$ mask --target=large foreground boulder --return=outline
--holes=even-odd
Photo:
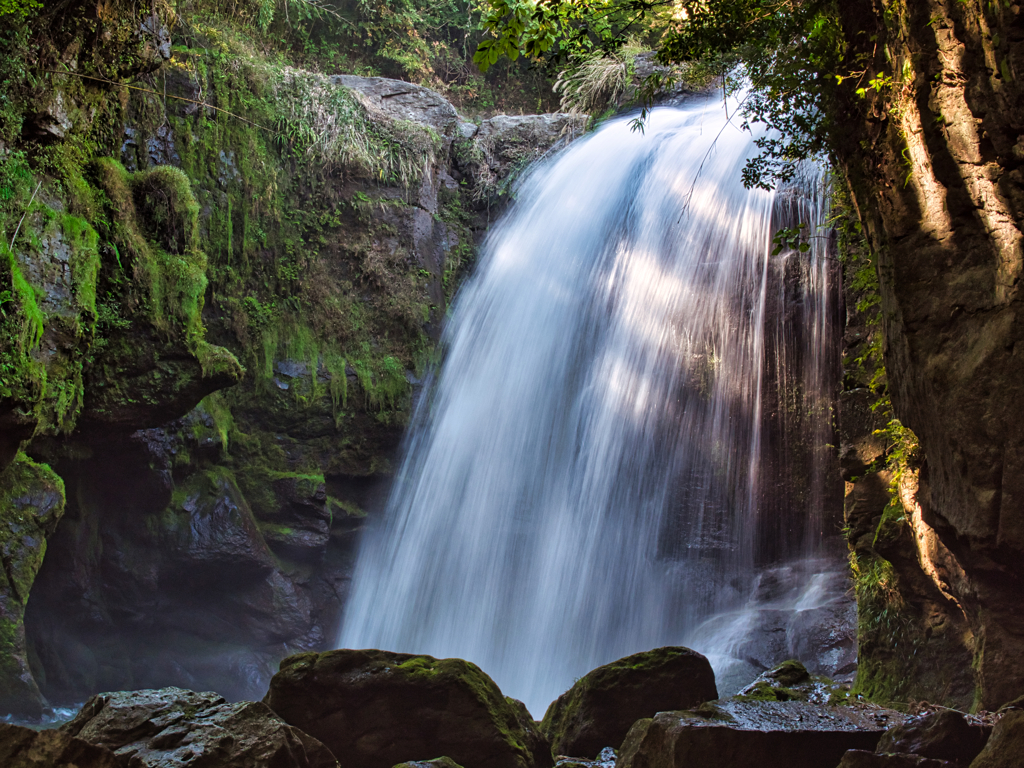
[[[950,710],[941,710],[916,717],[887,731],[880,740],[876,749],[877,753],[907,753],[937,760],[944,760],[967,766],[981,752],[991,732],[991,726],[971,725],[961,713]]]
[[[852,749],[872,751],[888,726],[903,721],[900,713],[864,706],[831,706],[803,701],[744,701],[728,700],[714,704],[706,704],[693,711],[662,712],[634,724],[622,745],[617,768],[825,768],[836,768],[847,751]]]
[[[285,723],[264,704],[257,702],[228,703],[215,693],[199,693],[171,687],[162,689],[99,694],[89,699],[74,719],[60,728],[62,734],[111,750],[121,768],[164,768],[187,765],[196,768],[338,768],[338,762],[325,746],[300,730]]]
[[[38,731],[18,725],[0,723],[0,766],[7,768],[119,768],[118,762],[111,751],[66,734],[53,730]]]
[[[458,659],[443,659],[382,651],[345,649],[321,653],[299,654],[283,660],[264,701],[284,720],[323,741],[343,761],[346,768],[390,768],[399,762],[422,760],[444,755],[459,764],[473,768],[544,768],[551,765],[549,747],[522,703],[504,697],[494,682],[474,664]]]
[[[603,747],[619,745],[635,721],[663,711],[688,709],[718,697],[713,669],[707,659],[695,651],[681,647],[665,647],[629,656],[597,668],[578,680],[574,686],[550,705],[541,724],[541,730],[551,742],[554,754],[595,758]]]
[[[970,768],[1020,768],[1024,763],[1024,711],[1018,710],[1007,711],[996,724],[983,750],[971,764]]]
[[[838,768],[959,768],[956,763],[924,757],[920,755],[905,753],[875,753],[864,750],[849,750],[843,757]]]

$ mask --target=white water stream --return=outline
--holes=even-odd
[[[765,522],[765,472],[787,474],[787,456],[766,463],[766,430],[789,404],[827,441],[832,374],[822,350],[829,342],[829,289],[823,238],[812,238],[809,253],[771,256],[773,226],[804,220],[813,230],[825,216],[816,176],[788,193],[743,189],[739,172],[754,149],[751,134],[726,120],[720,101],[697,99],[689,107],[656,109],[643,135],[618,119],[536,167],[518,191],[517,201],[486,239],[476,274],[460,292],[444,335],[444,364],[417,409],[386,513],[363,543],[338,644],[471,659],[492,676],[506,694],[523,700],[535,716],[586,671],[629,653],[695,639],[714,646],[714,633],[696,632],[709,617],[744,608],[759,565],[780,557],[819,555],[823,531],[822,468],[802,467],[798,524]],[[786,263],[799,278],[800,330],[795,341],[786,321]],[[776,539],[797,538],[781,550]]]

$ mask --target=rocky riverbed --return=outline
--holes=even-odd
[[[37,730],[13,724],[0,724],[0,763],[8,768],[348,768],[689,768],[1008,768],[1019,765],[1024,743],[1024,702],[1014,702],[991,716],[968,716],[943,708],[912,715],[860,701],[843,686],[809,673],[800,662],[790,661],[766,673],[736,696],[719,700],[708,660],[686,648],[663,648],[631,656],[588,673],[553,704],[538,723],[520,702],[505,696],[484,672],[470,662],[369,650],[298,654],[283,661],[263,701],[227,702],[222,696],[176,688],[105,693],[91,697],[73,719],[56,728]]]

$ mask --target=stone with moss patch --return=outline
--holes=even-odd
[[[46,704],[30,671],[24,624],[25,611],[31,588],[46,554],[46,537],[52,533],[64,511],[65,494],[63,481],[46,465],[35,462],[22,454],[0,474],[0,601],[0,715],[11,714],[38,718]]]
[[[669,646],[632,655],[592,670],[549,706],[540,728],[551,741],[555,754],[594,758],[603,747],[618,745],[636,720],[664,710],[687,709],[718,697],[713,670],[705,657],[689,648]]]
[[[280,671],[273,678],[265,702],[286,721],[321,740],[351,768],[390,768],[401,761],[418,760],[430,755],[445,755],[459,764],[479,768],[544,768],[552,764],[547,744],[520,703],[504,698],[495,683],[474,664],[458,659],[441,659],[375,650],[346,650],[301,654],[282,660]]]

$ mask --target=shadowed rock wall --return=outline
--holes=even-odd
[[[946,660],[962,672],[961,655],[972,660],[976,706],[995,708],[1024,691],[1024,588],[1024,425],[1019,418],[1024,386],[1024,357],[1016,345],[1024,332],[1020,319],[1021,302],[1024,115],[1024,18],[1019,5],[918,0],[897,4],[860,1],[839,7],[850,46],[847,63],[851,70],[892,77],[892,85],[874,90],[841,106],[839,156],[879,270],[889,391],[896,417],[921,440],[917,464],[899,490],[913,535],[897,545],[890,558],[909,593],[913,581],[931,582],[932,602],[959,614],[969,629],[953,642]],[[942,698],[942,691],[911,680],[903,695]],[[929,634],[927,609],[919,599],[915,621],[924,637]],[[861,646],[866,661],[875,651]]]

